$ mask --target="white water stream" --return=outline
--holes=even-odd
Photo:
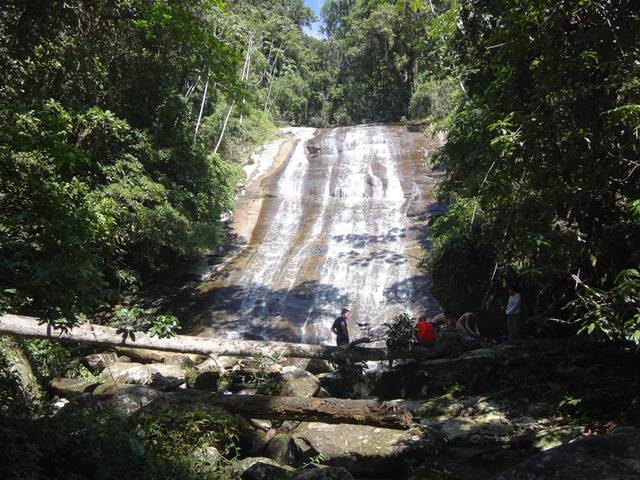
[[[328,343],[334,342],[329,327],[344,305],[352,310],[351,337],[361,336],[355,322],[371,322],[375,327],[402,310],[415,314],[423,310],[434,311],[438,308],[428,295],[428,282],[416,266],[423,252],[419,244],[424,240],[427,203],[431,189],[423,162],[428,140],[420,133],[410,133],[404,127],[372,125],[318,131],[311,129],[290,129],[290,134],[295,136],[288,156],[278,168],[274,167],[278,153],[282,154],[283,141],[272,143],[256,156],[247,181],[247,190],[261,198],[260,215],[253,230],[252,238],[242,239],[248,244],[236,259],[210,280],[211,301],[207,324],[212,331],[232,337],[252,337]],[[244,219],[243,203],[239,202],[235,218]]]

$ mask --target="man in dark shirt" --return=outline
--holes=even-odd
[[[343,308],[341,312],[341,315],[336,318],[331,328],[331,330],[337,337],[336,341],[338,346],[348,344],[349,342],[349,337],[347,325],[347,321],[350,315],[349,309]]]

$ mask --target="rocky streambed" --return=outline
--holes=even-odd
[[[638,376],[637,359],[626,352],[572,339],[531,339],[517,345],[491,345],[462,353],[456,357],[404,363],[373,372],[358,381],[357,395],[378,399],[413,412],[414,426],[406,431],[363,425],[244,419],[241,439],[241,459],[233,465],[238,479],[338,479],[361,478],[416,479],[504,479],[593,478],[629,479],[640,476],[640,433],[633,426],[640,426],[640,408],[637,396]],[[250,395],[264,393],[302,397],[344,395],[329,363],[316,361],[297,363],[259,359],[210,358],[135,350],[123,350],[87,356],[83,362],[99,376],[95,380],[55,379],[50,388],[59,396],[58,415],[78,406],[99,411],[109,408],[126,417],[144,412],[152,416],[169,407],[172,412],[216,411],[215,416],[231,415],[206,401],[210,391],[224,391]],[[193,453],[214,470],[222,453],[206,444]]]

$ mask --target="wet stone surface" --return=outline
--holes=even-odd
[[[200,313],[200,335],[222,334],[235,337],[312,342],[334,342],[329,327],[342,306],[351,307],[350,335],[355,338],[361,334],[355,322],[371,321],[373,327],[402,310],[437,312],[439,307],[423,292],[428,291],[428,281],[416,266],[423,253],[435,179],[425,165],[424,159],[442,141],[397,125],[367,125],[326,130],[292,129],[288,136],[265,147],[264,152],[254,157],[255,170],[247,180],[234,214],[233,231],[241,247],[203,284],[196,312]]]

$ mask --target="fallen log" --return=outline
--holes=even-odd
[[[240,395],[215,393],[207,396],[204,400],[221,407],[231,412],[240,414],[249,418],[272,420],[288,420],[337,424],[341,423],[367,425],[395,429],[407,429],[411,427],[413,422],[411,413],[405,409],[371,400],[356,400],[332,398],[312,398],[254,395]]]
[[[416,348],[407,352],[378,348],[368,348],[358,347],[352,344],[341,347],[271,341],[232,340],[223,338],[203,337],[180,335],[169,338],[160,338],[140,332],[128,333],[109,327],[85,323],[79,323],[70,328],[63,328],[32,317],[5,314],[0,317],[0,334],[74,342],[88,343],[108,347],[120,347],[143,348],[155,350],[210,355],[249,357],[259,354],[269,357],[316,358],[330,360],[344,355],[355,361],[367,361],[390,360],[404,358],[428,358],[433,356],[433,350]]]

